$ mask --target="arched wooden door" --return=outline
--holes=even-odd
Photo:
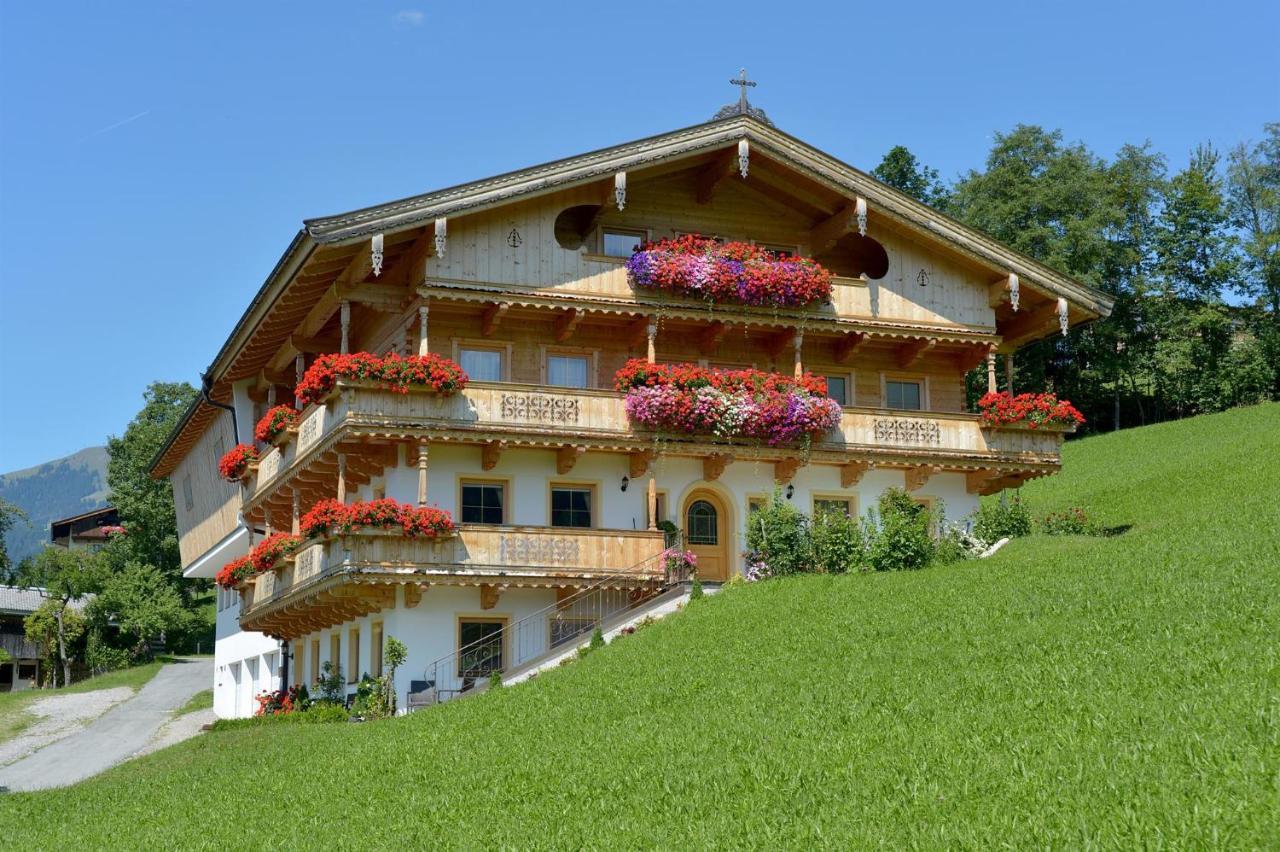
[[[729,535],[728,514],[724,502],[715,492],[705,489],[693,491],[686,500],[683,515],[687,548],[697,556],[697,577],[704,581],[722,582],[727,580],[729,575]]]

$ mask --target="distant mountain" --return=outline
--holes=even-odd
[[[6,537],[6,549],[15,563],[39,550],[49,539],[49,526],[51,521],[89,511],[106,505],[108,493],[107,476],[108,453],[104,446],[86,448],[71,455],[30,468],[0,475],[0,497],[22,508],[28,514],[30,523],[16,522]]]

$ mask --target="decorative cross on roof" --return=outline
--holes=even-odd
[[[746,91],[748,87],[757,87],[757,82],[747,80],[747,72],[745,68],[741,68],[739,74],[739,78],[730,80],[731,85],[736,85],[740,87],[739,112],[742,114],[747,114],[749,109]]]

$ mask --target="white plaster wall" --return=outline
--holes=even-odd
[[[260,673],[268,668],[261,658],[278,650],[279,643],[262,633],[241,631],[238,622],[239,610],[239,596],[235,595],[232,605],[218,612],[216,618],[214,660],[214,712],[219,718],[234,718],[252,715],[253,696],[267,687],[255,688],[243,674],[251,660]],[[238,683],[233,676],[232,665],[240,664],[241,677]],[[271,679],[269,689],[279,689],[278,679]],[[260,675],[257,684],[265,683]]]

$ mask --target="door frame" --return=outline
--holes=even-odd
[[[711,495],[723,513],[724,536],[720,546],[723,550],[726,569],[725,582],[737,573],[736,544],[738,530],[735,520],[735,504],[731,492],[710,482],[700,481],[691,484],[681,496],[680,507],[680,527],[687,534],[687,514],[690,504],[699,498],[704,492]],[[685,547],[689,546],[686,538]]]

